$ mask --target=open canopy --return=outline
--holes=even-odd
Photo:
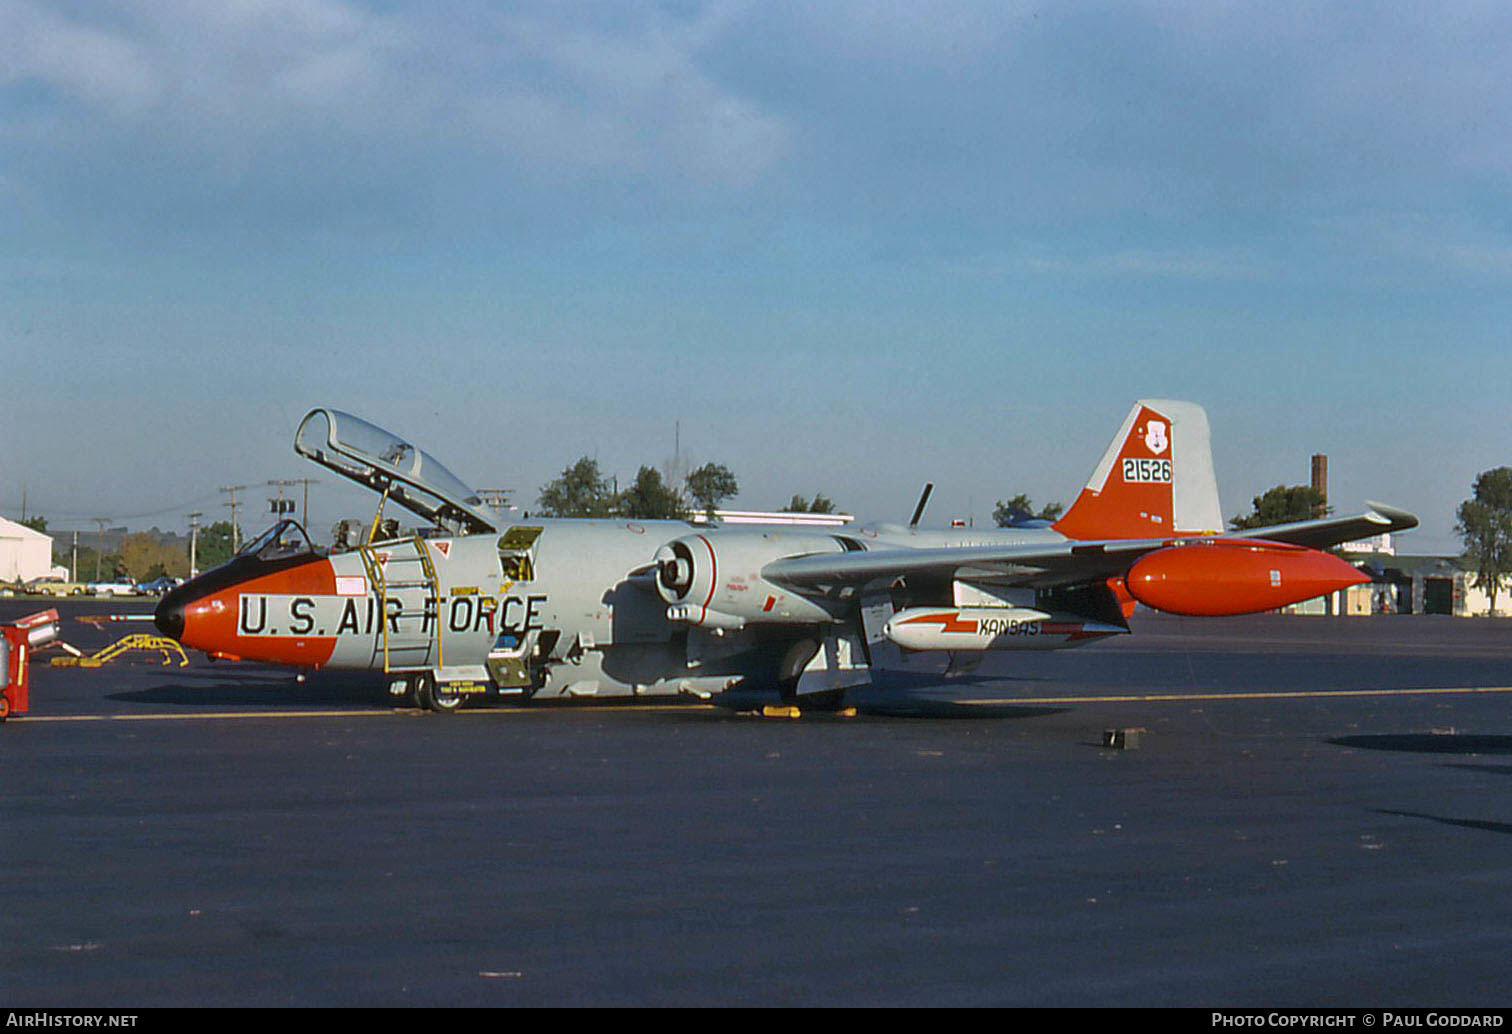
[[[386,494],[387,498],[429,521],[467,533],[481,533],[497,531],[497,520],[475,492],[435,458],[395,435],[357,417],[337,410],[316,408],[303,419],[295,435],[295,452],[373,491]]]

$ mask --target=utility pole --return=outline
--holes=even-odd
[[[241,505],[237,498],[237,492],[247,489],[245,485],[223,486],[218,491],[230,494],[230,502],[225,504],[231,509],[232,517],[232,528],[233,554],[240,551],[239,513]]]
[[[309,485],[318,481],[318,479],[308,478],[300,478],[296,479],[270,480],[268,484],[279,488],[279,495],[277,500],[270,500],[270,502],[282,502],[284,495],[284,488],[299,485],[303,486],[302,524],[308,532],[308,507]],[[278,514],[291,513],[293,509],[291,505],[286,508],[275,505],[272,511]]]
[[[100,580],[101,568],[101,560],[103,552],[103,535],[106,525],[110,518],[95,517],[90,519],[93,522],[98,524],[95,579],[96,583]]]
[[[303,493],[302,506],[302,516],[301,523],[308,533],[309,524],[308,515],[309,485],[318,481],[318,479],[307,478],[296,479],[302,486]]]
[[[79,532],[75,529],[72,533],[72,543],[70,573],[70,582],[77,582],[77,570],[78,538]]]
[[[198,576],[197,559],[197,538],[199,527],[198,519],[203,515],[201,511],[195,511],[188,514],[190,522],[191,537],[190,556],[190,578]]]

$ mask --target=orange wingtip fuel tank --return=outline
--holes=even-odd
[[[1216,539],[1160,549],[1140,558],[1124,577],[1128,592],[1141,603],[1167,613],[1192,616],[1225,616],[1254,613],[1288,605],[1370,581],[1366,575],[1331,554],[1292,545],[1255,540]]]

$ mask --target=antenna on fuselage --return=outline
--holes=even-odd
[[[917,527],[927,503],[933,488],[933,483],[926,483],[923,489],[909,525],[910,528]]]

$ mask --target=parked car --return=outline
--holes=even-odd
[[[138,594],[137,584],[127,576],[117,579],[89,583],[86,590],[90,593],[99,596],[130,596]]]
[[[81,595],[86,592],[86,586],[82,583],[68,581],[49,576],[33,579],[24,586],[24,592],[29,595],[60,596]]]
[[[182,579],[167,576],[163,576],[148,582],[142,583],[137,586],[138,592],[143,595],[161,596],[182,583]]]

